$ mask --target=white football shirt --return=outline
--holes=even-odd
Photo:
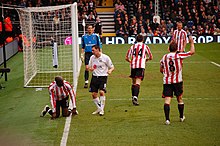
[[[108,73],[107,73],[110,68],[114,67],[114,66],[109,56],[105,55],[106,54],[101,53],[101,56],[97,58],[95,55],[92,55],[90,58],[88,66],[91,68],[94,68],[92,75],[93,73],[93,76],[108,76]]]

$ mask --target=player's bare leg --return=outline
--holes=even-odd
[[[169,118],[170,109],[171,97],[165,97],[164,100],[164,108],[165,120],[166,118],[165,124],[168,125],[170,124],[170,116]]]
[[[182,98],[182,94],[181,96],[177,97],[178,104],[178,108],[180,116],[180,122],[183,122],[185,120],[184,111],[184,103]]]

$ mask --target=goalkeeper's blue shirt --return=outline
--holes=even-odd
[[[82,36],[82,41],[81,45],[84,50],[85,48],[85,52],[92,52],[92,46],[95,45],[100,46],[98,47],[102,48],[102,44],[100,40],[100,37],[96,34],[94,33],[90,35],[86,34]]]

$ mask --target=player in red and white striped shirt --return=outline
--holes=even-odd
[[[182,52],[186,51],[185,50],[185,49],[187,42],[187,35],[186,31],[182,29],[183,25],[182,27],[182,22],[177,22],[177,29],[175,30],[174,31],[173,35],[172,40],[175,40],[176,44],[177,42],[178,47],[177,51]]]
[[[186,52],[187,53],[181,52],[183,53],[177,53],[177,43],[173,41],[170,43],[169,48],[170,53],[164,55],[160,62],[160,72],[163,73],[164,77],[163,78],[163,94],[162,96],[165,100],[164,107],[164,111],[166,119],[166,124],[170,124],[169,111],[170,113],[170,106],[171,98],[173,97],[173,93],[177,98],[178,104],[178,108],[180,115],[180,121],[183,122],[185,118],[185,116],[183,114],[184,108],[184,104],[182,99],[183,87],[182,71],[183,63],[183,59],[189,57],[195,53],[195,49],[193,40],[191,36],[189,37],[190,47],[190,51]]]
[[[55,77],[55,81],[54,81],[50,84],[48,88],[50,96],[50,101],[52,108],[51,110],[47,104],[44,109],[41,113],[42,118],[47,112],[53,117],[51,118],[58,118],[60,115],[60,108],[62,108],[62,116],[65,117],[69,116],[71,112],[76,115],[78,114],[77,110],[76,109],[76,104],[75,95],[71,84],[68,82],[62,79],[62,77],[58,76],[59,77]],[[72,102],[73,108],[73,109],[69,111],[68,109],[69,105],[69,95]]]
[[[136,39],[137,43],[131,46],[126,55],[126,62],[127,60],[130,64],[131,69],[131,73],[130,77],[132,78],[132,89],[131,87],[132,93],[132,101],[134,105],[139,105],[138,100],[138,98],[140,87],[141,82],[144,78],[144,74],[146,63],[148,60],[152,60],[153,58],[152,54],[149,47],[143,43],[143,37],[142,35],[138,35]]]

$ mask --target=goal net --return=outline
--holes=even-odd
[[[66,5],[57,6],[43,7],[34,7],[18,9],[22,34],[23,42],[23,48],[24,70],[24,87],[47,87],[54,80],[55,76],[61,76],[75,86],[76,86],[80,68],[81,62],[79,56],[78,33],[78,24],[77,7],[77,3]]]

